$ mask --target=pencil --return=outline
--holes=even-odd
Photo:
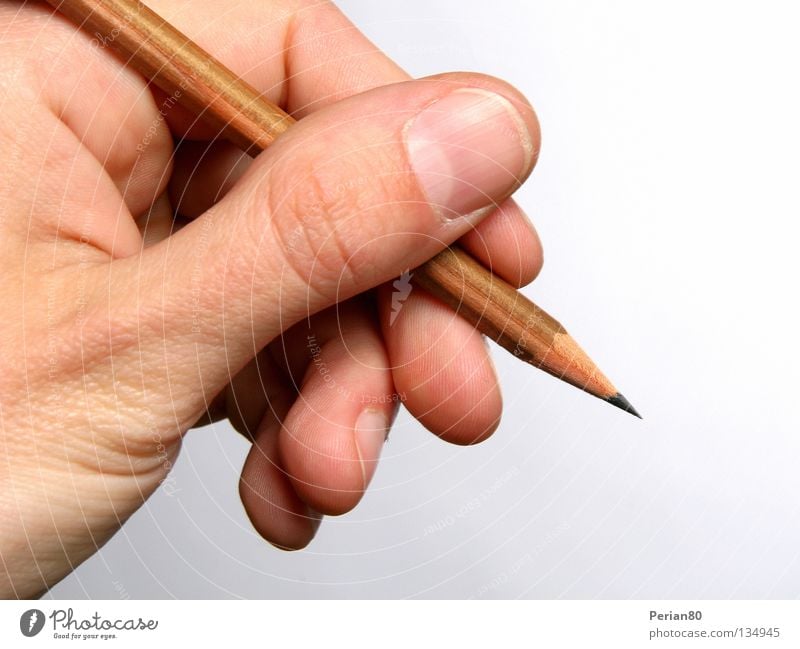
[[[138,0],[47,0],[49,4],[85,30],[99,35],[122,56],[124,61],[219,131],[222,136],[246,152],[256,154],[266,148],[296,121],[290,116]],[[450,247],[412,272],[414,282],[453,308],[475,327],[518,358],[631,414],[641,417],[558,322],[514,288],[457,247]]]

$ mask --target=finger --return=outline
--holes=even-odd
[[[452,309],[401,279],[382,289],[380,303],[382,327],[393,370],[393,379],[398,393],[403,394],[406,408],[430,430],[449,442],[460,444],[472,444],[487,438],[497,427],[501,414],[501,399],[494,368],[485,341],[469,324],[457,317]],[[538,236],[520,208],[510,198],[458,242],[495,273],[513,284],[520,286],[532,280],[541,268],[542,254]]]
[[[226,5],[224,13],[220,14],[219,4],[210,0],[152,0],[152,8],[260,91],[272,101],[281,105],[298,118],[341,99],[389,83],[404,81],[410,79],[399,67],[381,52],[331,3],[314,0],[287,2],[242,2]],[[195,116],[176,105],[167,112],[166,119],[175,134],[210,140],[216,132],[198,123]]]
[[[309,348],[324,344],[336,337],[345,337],[344,331],[369,328],[377,332],[378,326],[372,301],[362,295],[323,311],[289,329],[274,340],[237,374],[219,397],[214,400],[217,419],[227,416],[236,430],[252,441],[257,428],[263,425],[264,417],[277,416],[269,405],[276,401],[293,403],[300,393],[301,386],[308,367],[314,361]],[[309,344],[309,332],[313,332],[314,344]]]
[[[130,293],[143,296],[136,313],[156,313],[177,371],[186,372],[186,357],[197,363],[202,390],[214,392],[270,339],[301,318],[394,277],[409,265],[417,265],[469,230],[485,211],[474,211],[505,199],[531,170],[538,147],[538,126],[531,110],[517,112],[522,100],[516,95],[513,102],[500,95],[463,86],[463,78],[454,83],[447,80],[418,81],[381,88],[316,113],[296,125],[262,155],[230,193],[210,211],[167,240],[145,251],[141,259],[116,262],[113,267],[119,282],[134,282],[133,290],[116,292],[130,307]]]
[[[467,251],[495,274],[516,287],[525,286],[537,277],[543,265],[543,250],[538,234],[522,208],[512,198],[505,201],[491,214],[459,240],[459,245]]]
[[[278,436],[282,420],[291,402],[287,400],[272,400],[269,412],[255,433],[254,442],[243,467],[239,485],[240,497],[247,514],[259,534],[275,545],[284,549],[301,549],[310,542],[319,526],[321,516],[299,498],[281,465],[278,450]]]
[[[493,364],[482,335],[447,306],[425,292],[415,288],[402,301],[396,298],[398,287],[405,294],[401,285],[386,285],[379,292],[382,331],[390,357],[395,391],[403,395],[404,405],[427,429],[449,442],[459,444],[473,444],[484,440],[496,430],[501,417],[502,401]]]
[[[308,359],[308,364],[298,396],[285,419],[280,436],[280,451],[283,464],[298,495],[316,511],[334,515],[346,512],[355,506],[372,478],[397,405],[386,354],[374,317],[367,314],[362,305],[362,312],[352,310],[339,314],[337,332],[309,327],[303,333],[302,344],[291,343],[292,350],[303,349]]]
[[[53,170],[52,176],[67,185],[45,188],[59,207],[58,218],[54,225],[63,238],[80,238],[116,256],[127,256],[139,251],[141,240],[132,218],[147,210],[166,187],[172,150],[172,139],[143,78],[100,47],[96,37],[83,31],[44,3],[23,3],[15,19],[27,37],[2,41],[2,58],[22,62],[20,78],[9,86],[4,106],[10,115],[18,104],[23,113],[11,121],[19,127],[18,140],[26,143],[25,160],[40,169]],[[40,215],[43,211],[40,204],[31,212]],[[63,130],[50,125],[61,121]],[[23,128],[27,122],[35,128]],[[73,210],[67,202],[76,204]]]
[[[280,364],[274,360],[268,347],[249,363],[234,379],[223,393],[224,409],[235,428],[253,442],[240,475],[239,491],[243,506],[256,531],[264,538],[278,547],[289,550],[303,548],[310,542],[319,527],[321,515],[309,507],[296,493],[282,465],[278,449],[279,434],[285,417],[296,398],[296,391],[290,378]]]
[[[515,286],[523,286],[531,282],[540,272],[543,261],[542,245],[533,225],[519,205],[511,197],[484,220],[463,236],[460,241],[461,246],[496,274]],[[226,195],[248,168],[253,159],[228,142],[217,141],[212,143],[189,142],[178,148],[170,195],[177,212],[185,217],[195,218],[209,209]]]
[[[321,401],[334,389],[336,400],[344,398],[391,421],[398,402],[394,393],[384,392],[391,387],[391,378],[371,303],[363,299],[340,304],[293,328],[271,344],[238,374],[223,394],[227,412],[233,426],[254,442],[242,472],[240,491],[244,505],[257,530],[270,542],[287,549],[303,548],[311,539],[318,525],[319,515],[303,498],[330,513],[342,513],[355,505],[373,474],[385,433],[383,423],[379,435],[370,429],[354,429],[346,408],[316,413],[312,405]],[[325,482],[317,484],[317,468],[310,477],[303,473],[311,458],[329,455],[328,446],[340,430],[345,431],[344,442],[336,447],[346,450],[320,474]],[[284,422],[291,406],[294,417],[314,422],[296,433]],[[287,437],[284,447],[287,461],[281,460],[276,443],[281,428]],[[317,383],[302,380],[310,366],[323,378]],[[348,354],[340,356],[330,354],[331,341],[338,341]],[[361,472],[354,483],[349,469],[356,462],[360,463]],[[348,440],[355,442],[354,454],[347,455]],[[301,467],[296,473],[287,473],[286,464]],[[299,481],[306,487],[295,490],[292,481]],[[376,385],[388,386],[378,395]],[[343,413],[344,423],[337,421]]]

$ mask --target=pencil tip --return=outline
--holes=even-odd
[[[616,394],[606,399],[606,401],[631,414],[641,419],[643,418],[635,409],[625,397],[620,393],[616,393]]]

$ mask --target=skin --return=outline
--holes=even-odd
[[[97,550],[167,477],[188,429],[226,417],[253,442],[239,485],[244,506],[257,531],[277,547],[300,550],[312,540],[323,515],[341,515],[356,506],[375,470],[375,458],[362,458],[354,438],[354,423],[366,402],[391,421],[400,401],[429,430],[452,444],[473,444],[496,430],[502,409],[498,383],[483,338],[442,303],[413,289],[396,324],[390,325],[392,280],[456,240],[495,272],[519,287],[531,281],[540,270],[543,255],[536,233],[520,208],[507,196],[490,197],[500,205],[476,225],[438,220],[409,175],[398,172],[378,182],[364,182],[389,169],[404,169],[401,128],[410,115],[458,87],[482,88],[504,95],[520,112],[538,152],[538,124],[526,99],[504,82],[482,75],[458,73],[414,81],[367,40],[332,4],[318,2],[237,0],[224,6],[210,0],[150,0],[149,5],[301,122],[255,161],[242,155],[177,105],[163,110],[165,97],[120,63],[111,52],[39,3],[0,2],[0,295],[6,316],[0,323],[0,590],[7,598],[39,595]],[[321,361],[340,390],[332,391],[319,369]],[[309,353],[309,335],[319,353]]]

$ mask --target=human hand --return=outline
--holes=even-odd
[[[103,39],[92,38],[38,3],[1,2],[0,239],[2,262],[0,293],[8,316],[0,325],[0,434],[4,460],[0,467],[0,594],[29,598],[60,579],[105,542],[163,481],[175,460],[183,433],[200,422],[226,417],[254,442],[239,481],[244,506],[258,532],[280,548],[303,548],[313,536],[323,514],[342,514],[356,505],[371,478],[399,399],[424,426],[447,441],[463,444],[484,440],[498,425],[502,401],[483,338],[442,304],[417,289],[393,305],[391,281],[455,240],[515,286],[530,282],[542,265],[536,232],[509,196],[531,171],[539,150],[538,126],[532,109],[516,90],[493,78],[460,72],[412,82],[329,4],[294,1],[233,3],[220,15],[217,2],[153,0],[147,4],[301,121],[254,161],[214,138],[216,134],[118,60]]]

